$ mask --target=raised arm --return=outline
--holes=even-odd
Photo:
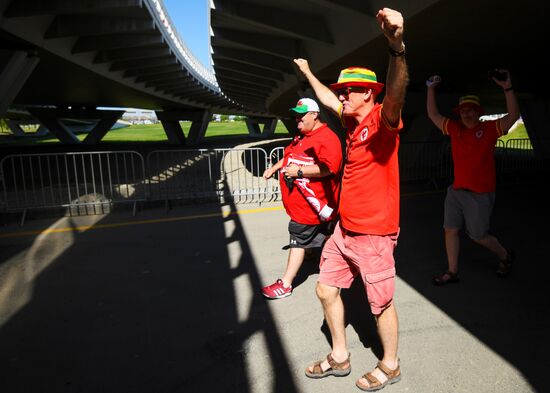
[[[382,31],[387,38],[390,51],[390,58],[387,72],[386,83],[386,90],[383,102],[383,114],[390,124],[396,126],[399,122],[405,99],[406,90],[409,80],[408,69],[405,57],[405,46],[403,41],[404,23],[403,17],[401,13],[397,11],[387,8],[378,11],[376,17],[380,25]]]
[[[435,88],[441,81],[441,76],[435,75],[428,78],[426,82],[427,88],[427,110],[428,116],[433,123],[443,132],[443,124],[446,118],[439,112],[436,100],[435,93]]]
[[[496,78],[492,78],[494,82],[502,88],[504,92],[506,102],[507,114],[501,118],[499,120],[501,128],[505,135],[509,130],[519,118],[520,114],[519,105],[515,94],[513,88],[509,72],[510,71],[502,69],[498,72],[506,74],[506,78],[502,81]]]
[[[294,60],[295,64],[297,65],[308,81],[315,93],[320,102],[326,107],[333,111],[334,113],[338,115],[338,111],[341,104],[336,95],[326,86],[320,82],[310,69],[309,65],[307,60],[300,58]]]

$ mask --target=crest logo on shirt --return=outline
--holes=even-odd
[[[367,139],[369,130],[368,131],[368,127],[364,127],[366,128],[363,128],[360,134],[360,138],[361,142],[365,141]]]
[[[477,131],[476,132],[475,134],[476,138],[480,139],[483,135],[484,133],[483,129],[481,129]]]

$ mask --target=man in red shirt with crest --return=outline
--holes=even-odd
[[[474,95],[460,97],[458,106],[453,109],[460,116],[460,120],[452,120],[440,114],[436,103],[435,88],[441,81],[441,77],[434,75],[427,80],[427,110],[429,118],[441,131],[451,139],[451,150],[454,167],[454,180],[452,185],[448,187],[445,201],[444,226],[448,268],[444,273],[433,277],[433,285],[442,285],[459,282],[458,265],[460,242],[459,232],[465,224],[467,235],[475,242],[495,253],[499,259],[497,274],[503,278],[509,274],[515,256],[514,252],[503,247],[496,237],[489,233],[490,219],[495,200],[496,176],[494,153],[497,139],[506,134],[518,119],[520,114],[519,108],[508,70],[497,70],[492,78],[504,91],[506,102],[507,114],[495,120],[479,121],[484,112],[478,97]]]
[[[349,288],[356,276],[360,275],[365,287],[371,310],[377,322],[380,339],[384,351],[383,357],[372,371],[365,374],[356,381],[356,386],[365,391],[374,391],[399,381],[401,377],[398,355],[398,318],[393,300],[395,279],[395,263],[393,255],[399,232],[399,213],[400,195],[398,158],[399,134],[403,127],[401,116],[408,80],[408,70],[405,58],[405,46],[403,42],[403,18],[400,12],[387,8],[378,11],[376,18],[388,42],[390,54],[386,80],[386,90],[382,104],[376,103],[376,98],[385,86],[377,81],[376,75],[372,70],[361,67],[350,67],[341,71],[338,82],[327,87],[320,82],[311,71],[307,61],[303,59],[294,60],[307,79],[321,103],[338,115],[347,130],[347,152],[342,180],[339,210],[340,218],[332,236],[326,242],[322,253],[317,290],[331,334],[332,342],[332,351],[326,358],[308,367],[305,372],[309,378],[323,378],[331,375],[344,376],[350,374],[351,366],[345,333],[344,308],[340,293],[341,288]]]
[[[262,289],[263,295],[270,299],[279,299],[292,295],[292,283],[303,262],[306,251],[322,247],[333,226],[332,222],[337,215],[338,192],[342,162],[342,150],[339,138],[327,125],[320,120],[320,110],[317,102],[309,98],[301,98],[295,107],[290,109],[295,115],[299,133],[285,149],[283,158],[264,172],[264,178],[268,179],[278,170],[283,204],[290,219],[288,228],[290,236],[289,253],[285,273],[276,282]]]

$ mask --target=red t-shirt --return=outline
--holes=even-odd
[[[306,134],[297,136],[284,150],[283,166],[279,173],[279,177],[282,195],[282,201],[287,213],[293,221],[301,224],[314,225],[321,223],[318,214],[312,207],[296,184],[290,193],[286,183],[282,171],[289,161],[300,161],[303,165],[318,164],[322,163],[326,165],[332,174],[325,177],[315,177],[309,178],[308,187],[314,192],[317,199],[329,205],[334,211],[330,218],[331,220],[336,216],[338,199],[339,181],[342,162],[342,147],[338,136],[324,124],[322,126]]]
[[[344,117],[343,121],[348,131],[347,155],[341,187],[340,203],[339,207],[342,226],[347,230],[363,234],[382,235],[397,233],[399,229],[400,192],[398,159],[399,137],[399,132],[403,127],[402,120],[396,128],[392,128],[382,116],[382,104],[376,104],[359,126],[352,117]]]
[[[450,136],[451,140],[451,148],[454,167],[454,177],[453,188],[457,189],[464,188],[478,193],[487,192],[494,192],[496,188],[496,175],[494,155],[496,141],[503,133],[500,127],[500,122],[496,120],[482,122],[472,128],[468,129],[462,122],[449,119],[445,119],[443,125],[443,133]]]

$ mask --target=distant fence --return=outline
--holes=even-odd
[[[264,202],[273,198],[272,184],[262,177],[267,164],[267,156],[265,150],[258,148],[233,148],[229,149],[213,149],[154,151],[147,155],[147,159],[149,195],[151,200],[197,200],[228,199],[237,203]]]
[[[8,212],[60,207],[67,208],[70,214],[98,214],[107,212],[113,204],[130,203],[135,207],[138,202],[183,200],[192,202],[211,201],[231,201],[235,203],[259,203],[278,200],[280,196],[278,177],[263,179],[263,172],[282,158],[284,149],[278,146],[268,153],[260,147],[242,148],[179,150],[158,150],[150,152],[145,158],[135,151],[118,151],[9,155],[0,160],[0,178],[2,190],[1,209]],[[452,162],[449,142],[401,143],[399,151],[399,157],[401,181],[449,181],[452,177]],[[505,143],[498,141],[495,155],[498,172],[519,174],[528,171],[546,169],[543,161],[536,158],[528,139],[510,139]]]

